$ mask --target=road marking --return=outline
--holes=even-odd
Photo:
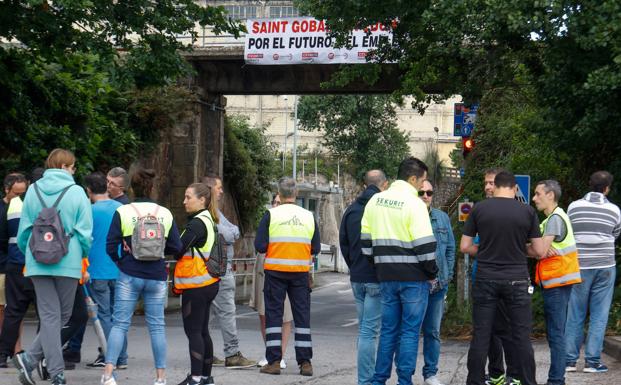
[[[349,322],[340,326],[344,327],[348,327],[353,326],[358,324],[358,320],[357,318],[355,319],[349,319],[347,320],[351,322]]]
[[[328,287],[339,285],[345,285],[349,284],[349,281],[338,281],[336,282],[331,282],[329,283],[313,289],[314,290],[321,290]]]
[[[241,318],[251,316],[251,315],[256,316],[258,314],[257,311],[250,311],[252,312],[241,313],[237,315],[236,314],[236,318]]]
[[[350,287],[349,289],[343,290],[338,290],[337,292],[340,294],[345,294],[352,293],[352,289]]]

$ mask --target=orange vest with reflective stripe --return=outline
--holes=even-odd
[[[311,263],[311,241],[313,237],[315,229],[315,223],[313,214],[309,211],[302,208],[294,204],[283,204],[270,210],[269,242],[264,264],[264,270],[268,270],[286,272],[309,272]]]
[[[179,291],[207,286],[219,281],[221,279],[212,277],[208,273],[205,262],[199,253],[194,251],[195,247],[191,247],[181,259],[177,262],[174,272],[174,288]],[[207,238],[205,244],[198,249],[207,260],[210,254],[211,249],[215,240],[215,235],[213,229],[214,225],[210,214],[208,210],[204,210],[195,217],[200,219],[205,225],[207,232]]]
[[[565,238],[559,242],[553,241],[551,245],[558,253],[559,255],[545,258],[539,261],[536,268],[535,282],[540,285],[545,289],[575,284],[581,282],[581,278],[578,259],[578,254],[572,226],[566,213],[561,208],[557,207],[540,225],[542,234],[544,233],[547,222],[552,215],[557,215],[561,217],[565,224],[567,232]]]

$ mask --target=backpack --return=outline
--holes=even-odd
[[[57,206],[66,193],[73,185],[68,186],[62,190],[52,207],[47,207],[41,195],[37,185],[35,182],[34,190],[42,206],[41,210],[33,223],[32,234],[29,243],[29,247],[36,262],[44,264],[57,264],[68,252],[68,245],[73,233],[66,234]]]
[[[134,204],[130,204],[137,213],[137,222],[134,227],[132,234],[131,247],[131,252],[135,259],[141,261],[154,261],[166,258],[164,254],[166,239],[165,238],[165,227],[157,218],[157,213],[160,206],[156,205],[155,213],[148,213],[143,216]]]
[[[196,250],[203,259],[205,263],[208,272],[211,277],[218,278],[224,276],[227,271],[227,265],[226,246],[223,246],[225,242],[223,236],[218,233],[217,226],[212,222],[213,228],[215,235],[213,244],[210,253],[209,259],[205,259],[204,255],[197,248]]]

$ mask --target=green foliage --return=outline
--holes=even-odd
[[[230,190],[236,201],[241,223],[243,229],[251,231],[255,228],[264,211],[265,204],[269,202],[271,188],[270,183],[281,172],[280,165],[276,157],[276,150],[274,145],[270,143],[264,133],[266,128],[260,127],[251,127],[248,122],[248,118],[240,115],[234,115],[226,118],[224,153],[224,179],[229,185]]]
[[[395,106],[390,97],[384,96],[350,95],[328,95],[326,96],[306,96],[302,97],[298,106],[298,116],[301,129],[309,131],[320,130],[323,135],[323,145],[343,162],[344,170],[357,177],[361,177],[366,170],[378,168],[384,170],[388,176],[395,178],[399,162],[409,154],[408,136],[397,128]]]

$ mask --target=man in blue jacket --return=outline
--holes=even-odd
[[[374,373],[377,341],[380,330],[381,316],[381,297],[379,284],[376,275],[374,266],[370,263],[366,256],[362,255],[360,242],[361,222],[366,204],[373,195],[386,189],[387,181],[384,172],[380,170],[371,170],[366,173],[364,180],[366,188],[355,201],[348,207],[343,216],[339,232],[339,241],[342,254],[350,270],[350,278],[357,309],[359,325],[358,348],[358,384],[363,385],[371,383]]]
[[[431,207],[434,189],[432,184],[428,181],[424,181],[422,189],[417,192],[428,207],[433,231],[437,243],[436,250],[436,261],[438,268],[438,276],[433,282],[423,323],[422,330],[424,338],[423,347],[424,360],[423,375],[425,385],[443,385],[436,376],[438,369],[438,364],[440,352],[440,330],[441,322],[444,311],[444,300],[448,289],[448,285],[453,277],[456,249],[454,236],[449,217],[445,212]]]

